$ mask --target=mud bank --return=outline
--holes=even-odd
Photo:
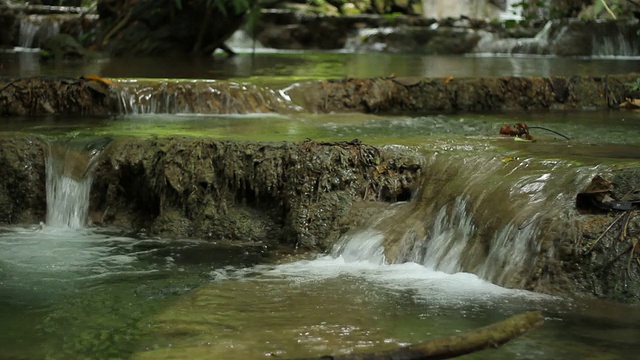
[[[548,110],[592,110],[615,109],[627,98],[639,98],[640,92],[625,84],[636,82],[638,74],[597,77],[512,77],[488,78],[387,78],[331,80],[297,83],[285,90],[271,89],[223,81],[149,80],[138,82],[59,78],[42,78],[0,79],[0,114],[12,116],[33,116],[59,114],[111,115],[135,112],[140,113],[166,113],[187,112],[209,114],[306,111],[323,113],[334,112],[400,113],[411,112],[471,112],[505,110],[513,111]]]

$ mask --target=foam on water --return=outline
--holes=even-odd
[[[85,229],[76,229],[52,227],[42,225],[31,228],[0,228],[0,282],[5,290],[9,289],[18,293],[28,292],[38,298],[55,296],[80,285],[84,280],[100,277],[119,275],[132,276],[155,271],[152,269],[142,269],[137,265],[138,259],[135,253],[125,251],[141,240],[131,238],[110,236]]]
[[[371,230],[367,230],[346,239],[343,243],[337,244],[333,255],[323,255],[311,260],[303,260],[275,266],[262,265],[251,268],[217,270],[209,274],[214,281],[225,281],[235,278],[251,278],[258,281],[288,280],[295,283],[320,282],[340,278],[349,278],[369,283],[393,291],[411,291],[417,299],[443,304],[506,301],[510,299],[543,300],[551,300],[551,296],[520,290],[504,288],[486,281],[471,273],[459,272],[451,274],[435,270],[414,262],[407,262],[399,264],[387,264],[384,260],[382,244],[384,236]]]
[[[322,256],[314,260],[299,261],[278,266],[263,273],[269,276],[284,277],[298,281],[319,281],[343,276],[354,277],[394,290],[410,290],[415,291],[417,297],[432,299],[436,298],[445,301],[455,301],[466,298],[470,300],[485,299],[504,297],[546,298],[548,296],[525,291],[509,289],[498,286],[486,281],[471,273],[461,273],[448,274],[444,272],[432,270],[419,264],[411,262],[399,264],[379,264],[364,260],[356,261],[348,261],[343,257]]]

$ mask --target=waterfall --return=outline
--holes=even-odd
[[[420,191],[410,202],[392,204],[369,219],[364,228],[346,234],[334,250],[335,255],[353,254],[355,248],[361,256],[358,260],[379,259],[388,263],[414,262],[433,270],[449,273],[468,272],[501,286],[521,288],[534,278],[536,270],[554,255],[555,247],[564,239],[570,239],[575,229],[574,203],[577,192],[586,186],[599,169],[594,167],[582,167],[567,161],[525,159],[515,163],[504,163],[498,158],[474,154],[460,155],[439,154],[432,157],[427,166]]]
[[[637,20],[607,21],[586,21],[575,19],[560,19],[548,21],[545,25],[533,38],[502,38],[498,35],[483,31],[479,32],[481,38],[473,52],[478,53],[532,54],[567,56],[596,56],[600,57],[623,56],[638,56],[640,52],[640,40],[637,35],[640,30],[640,24]]]
[[[471,18],[508,19],[521,19],[521,7],[517,6],[520,0],[458,0],[454,1],[448,0],[422,0],[423,12],[423,16],[427,18],[457,18],[464,16]]]
[[[47,209],[46,222],[48,226],[57,227],[65,227],[76,229],[84,227],[87,223],[89,209],[90,191],[93,178],[92,174],[93,168],[101,152],[108,144],[110,140],[104,138],[90,141],[74,141],[51,144],[49,154],[46,163],[46,187]]]
[[[39,47],[41,42],[59,33],[60,31],[60,23],[59,18],[45,15],[29,15],[22,18],[20,22],[19,39],[19,46],[22,48],[30,48]]]
[[[281,112],[297,111],[297,107],[293,104],[284,92],[250,84],[211,80],[167,80],[163,81],[151,80],[118,80],[120,112],[130,114],[185,113],[208,114],[236,114]]]
[[[228,46],[233,50],[237,52],[251,52],[255,51],[260,52],[265,52],[265,47],[257,40],[253,39],[251,35],[245,30],[240,29],[240,30],[235,31],[229,39],[224,43]],[[275,51],[274,49],[269,51]]]

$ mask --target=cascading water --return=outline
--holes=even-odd
[[[570,239],[575,224],[571,217],[576,192],[585,186],[599,169],[592,167],[580,167],[566,161],[518,160],[506,164],[498,158],[474,155],[463,157],[441,154],[431,157],[421,188],[411,202],[393,204],[372,218],[364,233],[360,232],[357,236],[375,239],[368,244],[378,248],[361,250],[368,255],[383,250],[385,260],[390,263],[416,262],[434,270],[449,273],[468,272],[499,285],[511,287],[524,287],[544,261],[544,257],[553,255],[553,244],[561,239]],[[347,247],[343,244],[336,248],[336,256],[340,256]],[[353,242],[354,233],[346,235]]]
[[[474,50],[477,53],[529,54],[570,56],[592,56],[601,57],[624,56],[638,56],[640,52],[640,42],[637,36],[640,26],[638,20],[620,21],[586,21],[575,19],[561,19],[548,21],[545,25],[533,38],[503,38],[493,33],[480,31],[481,38]]]
[[[46,180],[47,208],[46,225],[53,227],[62,227],[78,229],[86,225],[88,215],[90,190],[92,182],[92,171],[98,157],[109,141],[108,139],[101,139],[83,143],[77,143],[73,142],[60,144],[53,143],[50,148],[50,153],[46,161],[46,168],[47,176]]]
[[[192,81],[188,80],[154,81],[148,82],[135,80],[129,81],[124,80],[118,82],[121,112],[130,114],[185,113],[212,114],[235,114],[296,111],[284,92],[248,84],[207,80]]]
[[[499,1],[483,0],[479,1],[473,0],[459,0],[455,1],[445,0],[422,0],[423,12],[423,16],[427,18],[458,18],[462,16],[473,18],[489,18],[512,19],[518,19],[522,18],[521,13],[521,7],[517,6],[520,0],[505,0]]]
[[[22,18],[20,22],[19,41],[19,46],[22,48],[31,48],[38,47],[42,41],[59,33],[60,31],[60,21],[55,17],[43,15],[29,15]]]

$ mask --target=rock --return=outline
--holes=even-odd
[[[450,111],[536,110],[617,109],[633,92],[629,84],[637,80],[637,74],[597,77],[513,77],[491,78],[400,78],[348,79],[305,82],[290,87],[286,93],[258,86],[221,81],[153,81],[119,82],[87,76],[79,79],[55,78],[0,79],[0,114],[9,115],[77,114],[94,115],[106,115],[126,113],[190,113],[211,114],[273,112],[285,114],[303,109],[309,112],[368,112],[403,113],[409,111]]]
[[[0,78],[0,115],[21,115],[36,116],[41,115],[64,114],[104,115],[117,112],[120,105],[117,93],[112,92],[108,84],[98,83],[92,78],[79,79],[65,78],[37,78],[15,79]]]
[[[43,220],[46,214],[45,167],[44,159],[47,147],[46,142],[37,137],[20,135],[13,135],[0,138],[0,223],[8,224],[25,223],[37,223]]]
[[[109,54],[117,56],[150,55],[211,55],[216,48],[220,48],[224,43],[242,24],[244,17],[255,1],[238,2],[219,6],[221,3],[202,0],[190,1],[158,0],[145,0],[133,2],[118,0],[99,0],[98,7],[102,32],[98,37],[98,47]]]
[[[86,58],[87,52],[79,42],[69,34],[58,34],[46,39],[41,45],[41,59],[46,60],[81,60]]]
[[[325,248],[338,237],[337,224],[355,201],[376,201],[395,202],[399,199],[406,200],[406,195],[417,184],[422,158],[412,152],[397,150],[386,150],[358,143],[318,143],[311,141],[296,143],[271,143],[216,141],[191,138],[164,138],[152,140],[134,139],[116,141],[104,154],[97,167],[92,189],[91,212],[100,214],[109,211],[104,223],[147,229],[149,233],[172,237],[189,237],[264,242],[279,242],[311,248]]]

